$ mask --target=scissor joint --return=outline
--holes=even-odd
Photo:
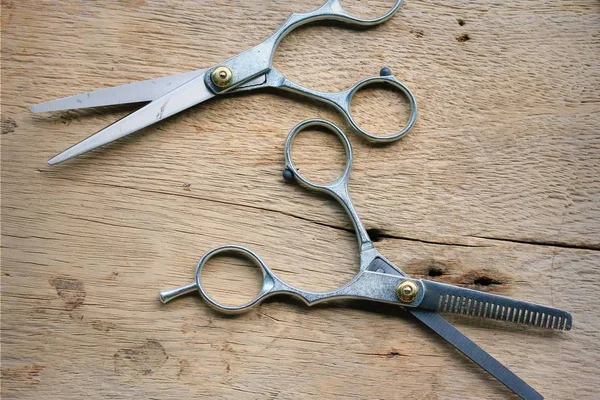
[[[425,295],[425,288],[421,280],[409,278],[404,278],[399,281],[395,288],[397,297],[399,301],[403,306],[414,307],[418,307],[424,299]]]
[[[404,281],[399,283],[396,288],[396,293],[400,301],[404,303],[412,303],[416,299],[418,295],[420,290],[418,285],[413,282],[409,280]]]

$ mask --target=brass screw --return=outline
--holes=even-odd
[[[404,281],[399,283],[396,289],[396,293],[398,297],[402,302],[406,303],[410,303],[414,301],[418,295],[419,289],[418,285],[411,281]]]
[[[216,86],[221,88],[225,88],[231,84],[233,80],[233,74],[230,68],[223,66],[215,68],[211,74],[211,80]]]

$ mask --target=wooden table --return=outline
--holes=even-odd
[[[134,109],[126,107],[33,115],[27,110],[32,104],[93,89],[210,66],[263,40],[293,11],[309,11],[323,0],[308,0],[296,5],[286,1],[186,1],[182,0],[60,1],[4,0],[2,8],[2,394],[4,399],[159,398],[301,398],[504,399],[512,394],[404,312],[393,307],[356,303],[314,307],[283,299],[270,301],[248,314],[229,318],[212,311],[197,295],[162,306],[157,291],[192,281],[197,258],[212,247],[233,242],[253,248],[287,281],[307,289],[326,290],[348,281],[357,269],[358,250],[348,217],[334,201],[282,182],[283,144],[288,131],[298,122],[313,117],[327,118],[351,132],[338,113],[317,103],[274,92],[237,96],[211,101],[61,166],[49,167],[45,160]],[[300,29],[282,42],[273,64],[293,81],[322,90],[340,90],[388,65],[415,92],[421,112],[412,134],[389,146],[375,146],[351,134],[356,157],[350,188],[356,207],[381,252],[410,274],[563,308],[573,313],[574,327],[571,332],[555,332],[448,315],[448,320],[550,399],[598,399],[600,353],[599,274],[600,256],[600,6],[596,0],[504,2],[442,0],[437,2],[408,0],[393,19],[375,28],[359,30],[321,24]],[[355,108],[365,126],[382,130],[407,117],[397,94],[367,89],[356,100]],[[255,272],[240,261],[224,259],[207,270],[207,280],[217,295],[243,299],[256,289]],[[325,174],[313,164],[338,155],[341,146],[327,135],[309,131],[295,153],[304,172]]]

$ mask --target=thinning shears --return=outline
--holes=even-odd
[[[275,275],[258,255],[249,249],[241,246],[229,245],[216,248],[205,254],[198,263],[194,282],[176,289],[160,292],[160,300],[165,303],[177,297],[196,291],[214,308],[225,313],[237,313],[247,311],[268,297],[279,294],[290,295],[301,299],[308,305],[339,299],[357,299],[394,304],[403,307],[418,319],[522,398],[527,399],[543,399],[539,393],[446,321],[438,312],[447,312],[494,319],[552,329],[569,330],[572,325],[572,315],[563,310],[429,280],[413,279],[376,250],[351,201],[348,189],[348,184],[352,163],[352,150],[349,140],[337,126],[325,120],[314,119],[301,122],[289,133],[285,146],[285,163],[284,178],[288,181],[296,181],[307,188],[329,194],[341,204],[351,219],[356,233],[360,250],[360,270],[349,283],[333,291],[322,293],[310,292],[291,286]],[[210,258],[224,252],[233,252],[249,258],[262,270],[263,278],[262,287],[258,295],[248,303],[240,305],[223,304],[211,297],[203,285],[201,275],[203,267]],[[318,184],[303,176],[293,162],[291,154],[292,142],[299,132],[313,126],[323,127],[335,133],[343,143],[346,153],[346,166],[342,175],[329,184]]]
[[[396,140],[406,134],[413,126],[417,117],[417,108],[414,96],[405,85],[392,76],[389,69],[383,68],[379,76],[373,76],[361,80],[348,89],[338,92],[325,92],[308,89],[288,80],[272,66],[272,59],[276,49],[282,38],[296,28],[311,22],[323,20],[339,21],[360,26],[371,26],[379,24],[392,17],[403,1],[397,0],[391,9],[381,17],[370,19],[358,18],[347,13],[342,7],[339,0],[328,0],[323,6],[309,13],[294,13],[264,42],[213,67],[94,91],[51,101],[33,106],[31,112],[43,112],[143,102],[151,102],[138,110],[69,148],[48,161],[52,166],[114,141],[216,96],[226,94],[265,88],[280,88],[324,102],[339,110],[356,131],[371,140],[385,142]],[[396,133],[380,135],[370,133],[359,127],[351,114],[351,99],[361,87],[376,83],[388,84],[399,90],[408,98],[411,111],[406,125]]]

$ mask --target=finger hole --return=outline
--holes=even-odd
[[[385,136],[394,134],[402,130],[409,121],[411,113],[411,104],[407,95],[398,88],[388,83],[380,82],[372,82],[358,89],[353,96],[351,102],[352,117],[357,125],[363,130],[375,136]]]
[[[340,2],[347,13],[355,17],[362,19],[376,19],[386,14],[394,7],[397,2],[396,0],[341,0]]]
[[[291,146],[291,157],[298,173],[308,180],[319,185],[326,185],[333,182],[342,175],[346,167],[346,152],[343,144],[334,132],[324,127],[318,126],[310,126],[297,134]]]
[[[260,293],[264,279],[261,268],[248,256],[238,252],[230,251],[225,251],[211,257],[203,266],[200,274],[201,278],[202,288],[211,299],[225,306],[241,306],[257,298]]]

